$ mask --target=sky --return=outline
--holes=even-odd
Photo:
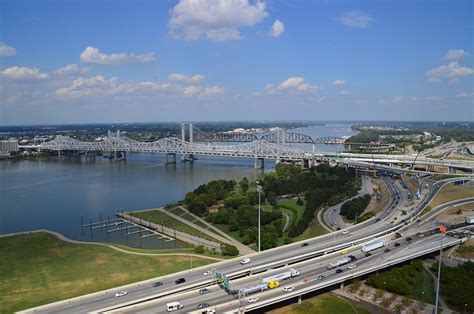
[[[271,120],[387,120],[474,121],[474,93],[473,0],[374,0],[370,1],[238,0],[136,0],[104,1],[0,0],[0,125],[124,122]]]

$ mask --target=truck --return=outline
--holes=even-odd
[[[367,252],[383,247],[388,245],[388,241],[386,240],[379,240],[381,241],[377,241],[367,244],[363,245],[362,250],[362,252],[366,253]]]
[[[466,223],[470,224],[474,224],[474,216],[469,216],[471,217],[466,217]]]
[[[286,279],[292,278],[300,275],[299,271],[298,271],[294,269],[290,269],[287,271],[282,273],[269,276],[265,277],[262,279],[262,283],[266,283],[271,280],[276,281],[282,281]]]
[[[267,283],[263,283],[261,284],[260,284],[249,287],[246,288],[242,291],[244,295],[246,295],[251,294],[256,292],[260,292],[268,289],[268,285]]]
[[[342,258],[330,263],[330,264],[325,267],[328,269],[332,269],[337,267],[348,263],[352,261],[353,260],[349,257],[346,257]]]
[[[171,302],[166,304],[166,308],[167,312],[175,311],[179,310],[183,308],[183,305],[179,302]]]
[[[271,289],[276,288],[280,285],[279,281],[271,280],[270,279],[267,283],[268,288]]]

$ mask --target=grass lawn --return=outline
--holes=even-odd
[[[435,289],[434,282],[432,277],[427,270],[423,268],[423,272],[418,272],[415,278],[413,289],[413,297],[426,303],[435,304]]]
[[[74,244],[62,241],[47,233],[35,233],[27,235],[0,238],[0,313],[10,313],[24,309],[126,284],[189,269],[190,265],[190,258],[182,256],[156,257],[135,255],[119,252],[103,246]],[[196,267],[212,263],[212,261],[193,257],[193,266]]]
[[[470,197],[474,197],[474,189],[469,185],[458,185],[448,184],[441,189],[436,196],[428,205],[423,211],[422,214],[426,213],[437,206],[450,201]]]
[[[338,297],[330,294],[325,294],[319,296],[313,297],[303,301],[301,305],[295,304],[289,305],[284,307],[267,312],[267,313],[276,314],[290,313],[307,314],[330,314],[334,313],[349,314],[353,313],[356,314],[370,314],[370,312],[360,307],[356,302]]]
[[[178,207],[176,207],[171,210],[169,211],[172,213],[178,216],[179,216],[185,213],[186,212],[182,209]]]
[[[279,200],[278,205],[282,208],[284,208],[292,211],[297,219],[298,220],[293,223],[295,223],[303,217],[304,209],[304,205],[300,205],[302,206],[296,204],[297,200],[295,199],[288,199],[280,201]]]
[[[139,212],[132,213],[131,215],[149,221],[151,221],[158,224],[162,224],[167,227],[174,228],[177,230],[209,240],[219,243],[221,243],[209,235],[199,231],[184,223],[158,210],[153,211]]]
[[[299,241],[319,236],[329,233],[326,229],[319,224],[316,217],[319,210],[321,210],[322,209],[318,209],[315,213],[315,216],[311,222],[308,227],[302,234],[295,238],[294,237],[294,241]]]
[[[195,218],[188,213],[183,214],[185,215],[180,215],[180,217],[187,220],[191,222],[195,220]]]
[[[116,244],[108,244],[114,246],[126,251],[131,252],[150,254],[174,254],[178,253],[191,254],[200,255],[204,257],[209,256],[207,257],[212,257],[216,258],[225,259],[233,258],[234,257],[224,256],[219,253],[213,253],[209,250],[205,250],[205,252],[201,254],[202,253],[195,253],[193,248],[187,247],[189,248],[166,249],[147,249],[133,248]]]

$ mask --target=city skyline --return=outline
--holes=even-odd
[[[0,5],[3,14],[0,42],[0,125],[167,121],[304,120],[399,120],[473,121],[473,112],[472,1],[436,1],[427,6],[425,2],[392,1],[383,3],[341,1],[336,3],[232,0],[218,6],[216,1],[182,1],[118,3],[81,1],[65,4],[54,1],[3,1]]]

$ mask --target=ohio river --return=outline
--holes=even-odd
[[[250,179],[257,179],[263,172],[253,170],[253,160],[237,159],[223,159],[200,157],[194,164],[181,163],[165,165],[163,156],[156,154],[137,153],[128,155],[126,161],[112,161],[100,157],[92,158],[64,158],[60,161],[53,159],[46,161],[0,161],[0,234],[39,229],[50,229],[61,233],[72,239],[81,240],[105,241],[105,231],[92,231],[92,236],[86,229],[83,235],[81,224],[81,214],[87,223],[90,217],[97,222],[101,213],[104,220],[108,215],[112,218],[117,210],[130,211],[157,207],[183,199],[185,194],[203,183],[216,179],[235,179],[239,180],[245,176]],[[349,125],[327,125],[300,130],[312,136],[340,136],[353,134]],[[172,241],[167,243],[150,238],[143,239],[141,247],[166,248],[176,247]],[[117,231],[109,236],[109,242],[125,243]],[[341,150],[340,146],[318,146],[318,150]],[[129,237],[129,245],[138,246],[138,237]],[[266,171],[273,169],[274,163],[266,161]]]

